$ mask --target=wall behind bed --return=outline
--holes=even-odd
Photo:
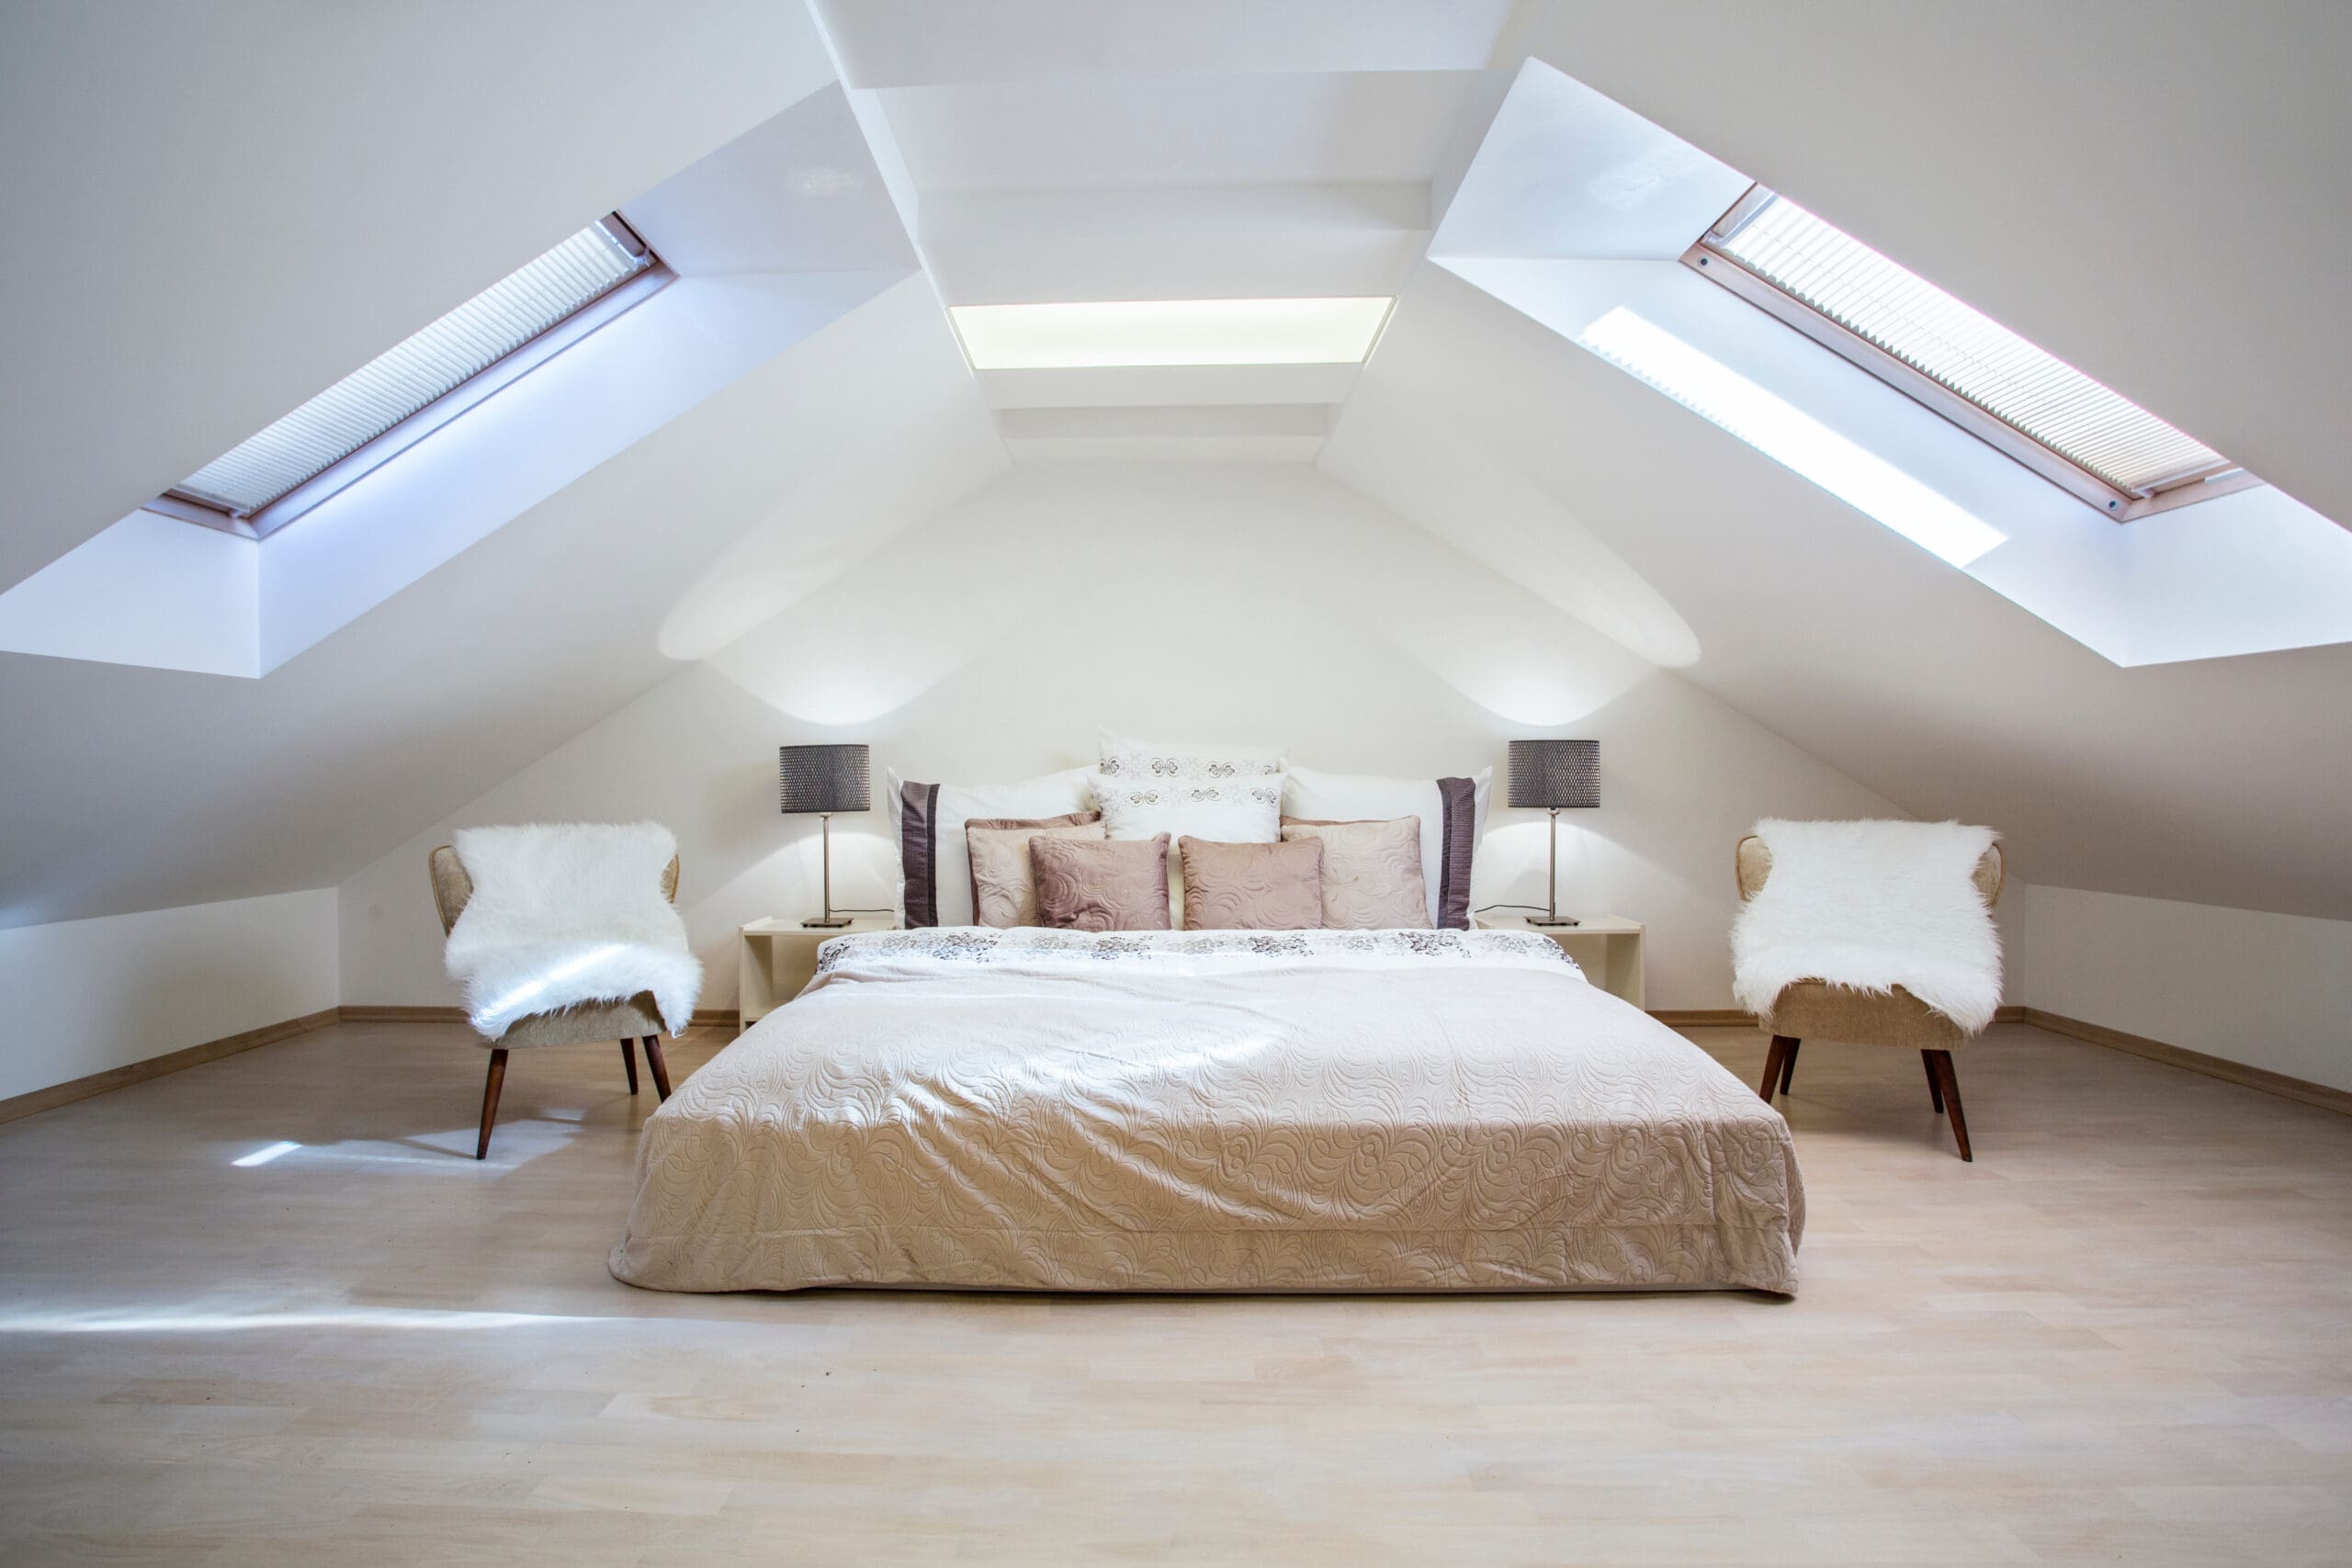
[[[878,808],[884,765],[915,777],[971,782],[1018,777],[1091,761],[1097,725],[1156,739],[1277,740],[1300,762],[1324,769],[1423,776],[1497,769],[1496,805],[1473,882],[1475,902],[1543,900],[1546,818],[1502,807],[1506,742],[1516,736],[1576,735],[1602,740],[1604,807],[1562,816],[1563,907],[1648,922],[1648,1003],[1655,1009],[1727,1009],[1732,844],[1758,816],[1902,815],[1890,803],[1700,690],[1311,467],[1188,462],[1021,468],[837,575],[816,558],[783,548],[730,561],[673,607],[661,636],[676,674],[345,882],[340,891],[343,1000],[355,1005],[447,1005],[424,856],[457,826],[515,820],[658,818],[678,831],[684,868],[680,904],[709,974],[704,1006],[732,1005],[735,926],[761,915],[802,916],[817,908],[817,821],[776,812],[775,746],[807,739],[863,739],[872,743]],[[880,809],[833,824],[835,902],[888,906],[896,865]]]

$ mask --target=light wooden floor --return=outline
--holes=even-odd
[[[1914,1055],[1809,1046],[1790,1103],[1811,1200],[1802,1296],[1098,1299],[839,1292],[743,1298],[639,1293],[605,1273],[630,1188],[634,1122],[615,1046],[518,1055],[492,1163],[467,1159],[483,1056],[451,1027],[349,1024],[0,1128],[0,1561],[252,1564],[1003,1562],[2293,1562],[2352,1561],[2352,1120],[2016,1026],[1961,1059],[1978,1163],[1955,1159]],[[1752,1079],[1762,1042],[1722,1030],[1693,1036]],[[302,1146],[256,1167],[232,1163],[284,1140]],[[681,1075],[716,1042],[673,1043]]]

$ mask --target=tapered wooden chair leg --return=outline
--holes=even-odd
[[[1933,1053],[1945,1106],[1950,1119],[1960,1156],[1965,1161],[1973,1162],[1973,1154],[1954,1066],[1950,1052],[1940,1050]]]
[[[1774,1035],[1771,1040],[1764,1073],[1758,1092],[1763,1099],[1770,1102],[1783,1076],[1784,1070],[1799,1042],[1789,1037]]]
[[[1802,1041],[1792,1040],[1783,1062],[1780,1087],[1781,1094],[1785,1095],[1790,1092],[1792,1082],[1793,1072]]]
[[[504,1048],[493,1048],[491,1052],[482,1102],[476,1157],[478,1161],[485,1159],[495,1122],[509,1052]]]
[[[642,1043],[647,1061],[653,1077],[659,1100],[666,1101],[672,1092],[670,1080],[659,1036],[643,1037]]]
[[[1939,1074],[1935,1051],[1923,1049],[1920,1053],[1925,1069],[1934,1111],[1940,1114],[1945,1111],[1944,1100],[1939,1078]]]
[[[634,1097],[639,1090],[639,1074],[636,1060],[636,1047],[632,1039],[625,1037],[619,1041],[626,1071],[628,1091]]]

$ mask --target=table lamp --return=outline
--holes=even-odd
[[[1579,922],[1557,911],[1557,816],[1562,808],[1589,808],[1600,807],[1598,740],[1545,739],[1512,740],[1509,748],[1509,805],[1515,808],[1545,808],[1551,813],[1551,841],[1547,913],[1528,918],[1528,925],[1538,927],[1574,926]]]
[[[862,743],[786,745],[780,748],[780,791],[782,813],[820,815],[823,841],[823,915],[801,922],[805,928],[838,929],[852,923],[849,915],[835,916],[830,903],[830,816],[834,813],[870,810],[868,745]]]

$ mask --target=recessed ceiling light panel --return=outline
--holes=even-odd
[[[950,306],[950,316],[970,364],[977,370],[1360,363],[1368,355],[1395,302],[1393,297],[1359,297]]]

